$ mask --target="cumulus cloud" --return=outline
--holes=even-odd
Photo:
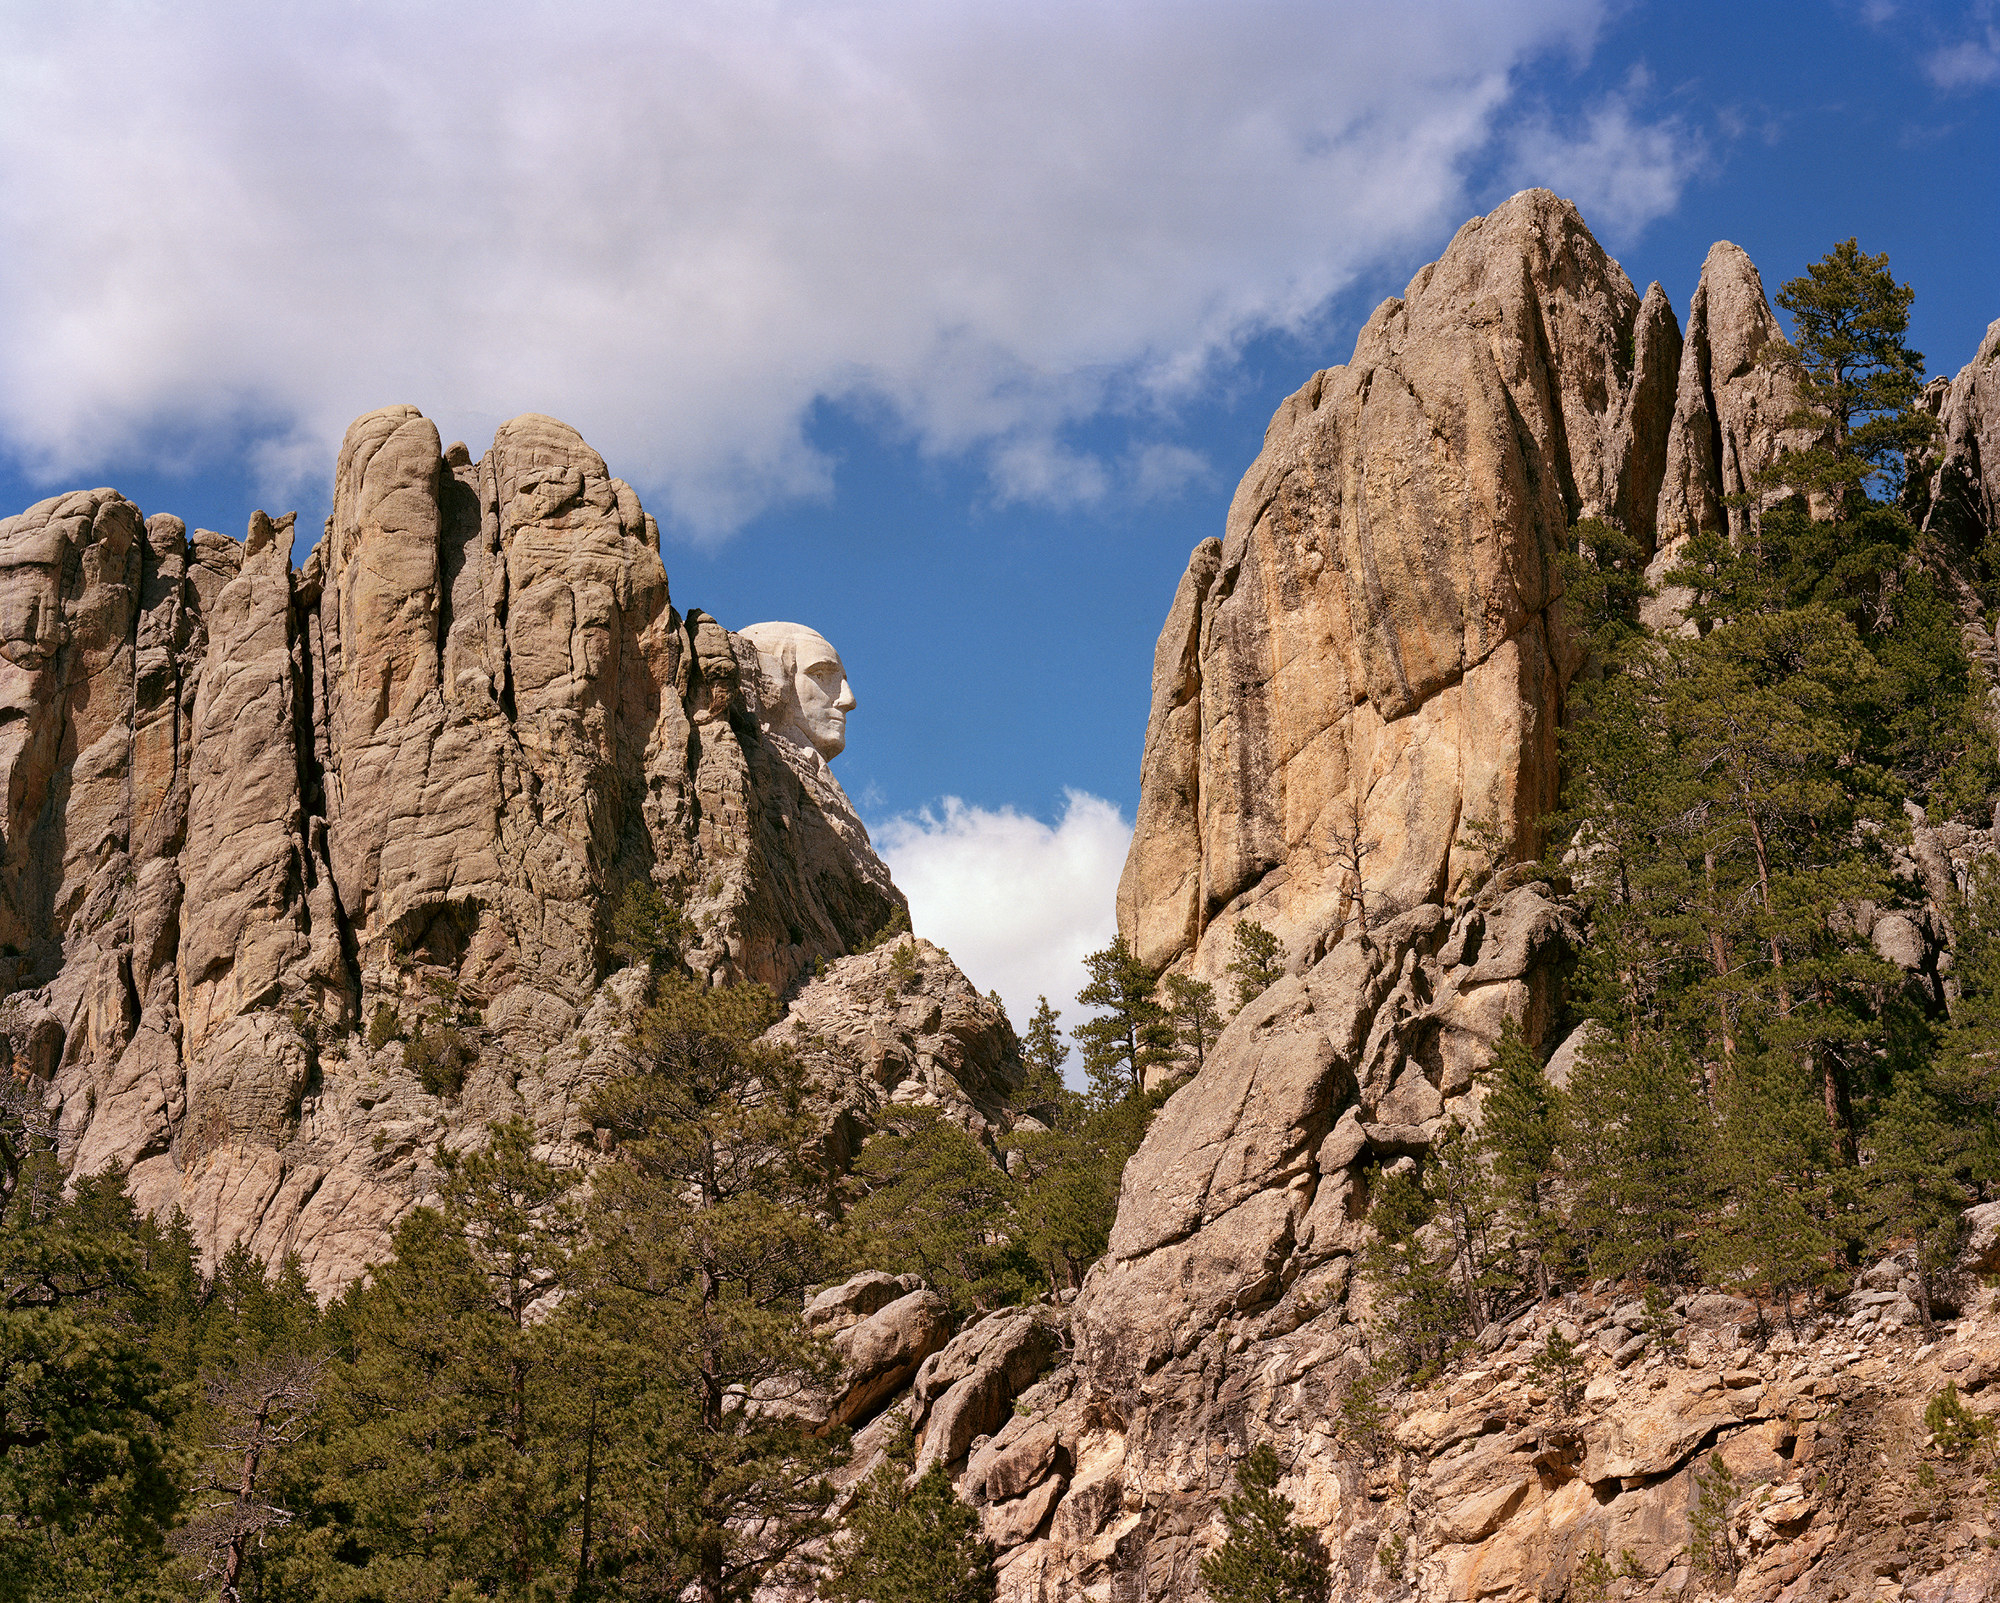
[[[938,808],[898,816],[873,830],[876,845],[911,903],[914,930],[947,950],[976,986],[999,991],[1017,1028],[1025,1028],[1042,994],[1064,1013],[1066,1029],[1081,1020],[1073,999],[1086,980],[1082,959],[1115,935],[1114,898],[1133,827],[1113,802],[1071,789],[1061,819],[1053,825],[1009,808],[989,810],[947,797]]]
[[[1571,199],[1611,244],[1629,240],[1647,223],[1675,208],[1686,185],[1707,162],[1706,143],[1677,116],[1650,120],[1640,108],[1650,84],[1644,70],[1635,70],[1622,89],[1596,100],[1575,119],[1561,120],[1546,111],[1528,118],[1510,134],[1513,173],[1518,183],[1551,188]]]
[[[1112,411],[1144,422],[1259,331],[1300,326],[1344,286],[1460,220],[1466,167],[1499,133],[1520,67],[1555,52],[1588,52],[1605,0],[1169,0],[1137,9],[1123,0],[726,0],[437,3],[76,0],[0,8],[0,443],[35,474],[69,476],[135,454],[197,459],[253,438],[270,476],[321,475],[345,422],[359,410],[408,399],[471,440],[523,409],[566,417],[687,530],[720,532],[776,502],[825,493],[831,467],[810,445],[804,420],[828,399],[878,408],[931,452],[975,454],[1003,497],[1090,502],[1133,472],[1062,448],[1065,427]],[[1550,177],[1587,185],[1627,228],[1674,198],[1660,131],[1616,106],[1551,152]]]

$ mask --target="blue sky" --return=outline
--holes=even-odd
[[[771,617],[812,622],[841,646],[861,700],[841,774],[931,930],[1020,1013],[1037,990],[1073,993],[1075,956],[1102,939],[1136,785],[1153,640],[1190,546],[1215,532],[1275,404],[1315,369],[1345,360],[1360,322],[1474,214],[1534,182],[1572,196],[1639,287],[1657,277],[1683,312],[1708,244],[1726,236],[1750,251],[1771,289],[1851,233],[1917,288],[1914,336],[1934,372],[1955,371],[2000,309],[2000,13],[1990,4],[1601,4],[1594,0],[1414,0],[1402,6],[1246,2],[573,6],[0,6],[0,511],[82,484],[115,483],[144,506],[238,534],[256,505],[320,526],[341,425],[370,406],[410,400],[479,452],[499,419],[537,409],[574,422],[661,517],[675,600],[739,626]]]

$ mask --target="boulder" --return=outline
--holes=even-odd
[[[1005,1103],[1026,1075],[1018,1041],[1004,1008],[977,990],[945,952],[928,941],[906,934],[873,949],[838,959],[803,985],[784,1017],[764,1037],[766,1044],[790,1050],[804,1063],[832,1113],[835,1163],[849,1162],[854,1141],[879,1122],[886,1106],[932,1108],[981,1138],[1003,1133],[1012,1125]]]
[[[804,1322],[808,1328],[827,1335],[848,1329],[895,1301],[922,1288],[922,1282],[915,1276],[893,1276],[878,1270],[863,1270],[846,1281],[822,1290],[809,1300],[804,1311]]]
[[[844,1361],[844,1390],[832,1413],[834,1423],[849,1427],[865,1422],[909,1382],[923,1362],[946,1344],[951,1328],[949,1305],[929,1288],[920,1287],[883,1306],[833,1338]]]
[[[1963,1273],[1973,1276],[2000,1273],[2000,1202],[1979,1204],[1961,1215],[1961,1247],[1956,1266]]]

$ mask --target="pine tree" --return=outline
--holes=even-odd
[[[636,880],[628,885],[610,920],[608,948],[621,964],[644,968],[656,973],[679,964],[684,950],[695,933],[683,910],[648,880]]]
[[[582,1220],[576,1197],[583,1173],[538,1159],[527,1126],[514,1121],[494,1128],[486,1150],[450,1157],[440,1206],[407,1214],[392,1237],[393,1255],[329,1311],[327,1335],[339,1359],[326,1385],[327,1434],[311,1457],[318,1509],[338,1520],[298,1537],[282,1574],[287,1590],[444,1597],[457,1584],[504,1597],[527,1598],[571,1572],[566,1514],[577,1498],[566,1446],[580,1427],[562,1317],[543,1317],[580,1283]]]
[[[906,1490],[900,1470],[887,1463],[870,1477],[850,1512],[818,1594],[832,1603],[989,1603],[996,1593],[993,1544],[983,1537],[979,1514],[959,1498],[943,1468],[935,1465]]]
[[[1899,490],[1904,454],[1928,440],[1935,426],[1916,406],[1923,385],[1923,357],[1905,343],[1913,291],[1892,278],[1886,254],[1868,256],[1851,237],[1780,289],[1775,302],[1794,317],[1794,338],[1777,353],[1799,379],[1801,405],[1785,422],[1788,428],[1807,430],[1818,436],[1810,446],[1781,453],[1768,472],[1770,482],[1828,496],[1837,520],[1864,498],[1869,480],[1886,481],[1891,499]]]
[[[664,1595],[721,1603],[794,1566],[803,1547],[823,1532],[824,1479],[838,1441],[814,1435],[808,1404],[838,1371],[833,1353],[801,1325],[805,1293],[847,1267],[821,1213],[831,1188],[797,1060],[758,1041],[776,1006],[760,986],[710,987],[669,971],[636,1033],[642,1068],[593,1097],[589,1115],[615,1142],[614,1160],[597,1174],[592,1211],[596,1317],[649,1360],[646,1389],[635,1405],[644,1427],[616,1444],[625,1472],[605,1493],[599,1567]]]
[[[278,1495],[288,1479],[296,1493],[298,1450],[316,1424],[325,1395],[329,1368],[318,1307],[296,1255],[289,1255],[274,1274],[239,1241],[219,1264],[195,1339],[200,1397],[186,1430],[194,1445],[193,1514],[171,1539],[193,1580],[213,1583],[225,1603],[262,1592],[264,1561],[278,1534],[300,1517],[295,1498]]]
[[[1563,1337],[1559,1329],[1552,1327],[1547,1332],[1543,1349],[1530,1360],[1529,1370],[1538,1382],[1549,1390],[1557,1405],[1558,1417],[1566,1423],[1573,1419],[1581,1406],[1587,1381],[1587,1373],[1584,1361],[1574,1345]]]
[[[1728,1524],[1740,1490],[1736,1478],[1719,1451],[1712,1451],[1705,1469],[1697,1464],[1691,1476],[1696,1493],[1696,1505],[1690,1516],[1690,1556],[1696,1576],[1724,1590],[1736,1579],[1737,1561]]]
[[[1481,1148],[1492,1170],[1497,1202],[1527,1252],[1538,1295],[1546,1298],[1550,1288],[1550,1263],[1560,1255],[1561,1229],[1554,1197],[1555,1171],[1563,1123],[1561,1092],[1548,1079],[1538,1056],[1523,1037],[1518,1022],[1510,1015],[1503,1021],[1481,1114]]]
[[[1283,947],[1275,934],[1254,920],[1243,918],[1236,923],[1232,938],[1234,955],[1226,970],[1235,977],[1235,1002],[1238,1010],[1247,1005],[1284,975]]]
[[[1435,1204],[1435,1219],[1451,1244],[1453,1269],[1468,1326],[1475,1334],[1484,1329],[1499,1308],[1517,1292],[1525,1278],[1521,1261],[1503,1227],[1493,1179],[1476,1137],[1454,1120],[1445,1126],[1426,1154],[1422,1185]]]
[[[1202,1583],[1215,1603],[1325,1603],[1331,1584],[1329,1560],[1318,1538],[1295,1519],[1293,1503],[1275,1490],[1284,1470],[1269,1443],[1259,1443],[1238,1470],[1238,1490],[1223,1502],[1222,1515],[1227,1535],[1225,1541],[1199,1564]]]
[[[1795,1297],[1831,1286],[1838,1276],[1839,1230],[1845,1196],[1839,1181],[1837,1145],[1822,1115],[1816,1088],[1787,1053],[1740,1057],[1719,1089],[1710,1178],[1715,1192],[1728,1200],[1704,1230],[1700,1258],[1711,1281],[1742,1285],[1761,1301],[1766,1289],[1777,1298],[1789,1322],[1795,1323]]]
[[[1165,980],[1167,1014],[1175,1036],[1175,1048],[1188,1073],[1199,1073],[1222,1027],[1212,984],[1181,974],[1169,974]]]
[[[1022,1057],[1026,1072],[1022,1086],[1013,1099],[1013,1106],[1019,1111],[1052,1110],[1059,1105],[1064,1088],[1060,1070],[1070,1054],[1058,1028],[1061,1015],[1042,994],[1022,1041]]]
[[[1141,1096],[1121,1095],[1107,1104],[1067,1091],[1053,1131],[1018,1132],[1008,1139],[1009,1156],[1018,1163],[1019,1199],[1016,1208],[1016,1241],[1041,1265],[1049,1286],[1079,1290],[1087,1270],[1104,1253],[1116,1211],[1124,1165],[1138,1146],[1159,1103],[1157,1093]]]
[[[150,1248],[172,1248],[158,1228],[137,1216],[119,1171],[76,1179],[66,1196],[51,1121],[40,1104],[41,1081],[0,1073],[0,1595],[22,1601],[149,1598],[166,1534],[182,1507],[181,1455],[172,1436],[189,1398],[148,1348],[148,1324],[185,1315],[147,1261]]]
[[[1403,1373],[1425,1380],[1437,1373],[1460,1348],[1472,1325],[1470,1299],[1460,1270],[1457,1238],[1440,1239],[1431,1228],[1439,1213],[1439,1203],[1414,1169],[1384,1175],[1369,1208],[1368,1221],[1375,1234],[1361,1255],[1361,1269],[1368,1276],[1378,1307],[1370,1331],[1371,1342],[1390,1356]]]
[[[1711,1128],[1694,1069],[1676,1043],[1647,1034],[1630,1043],[1600,1036],[1581,1055],[1565,1099],[1562,1147],[1573,1190],[1568,1229],[1595,1276],[1637,1275],[1670,1284],[1682,1281],[1693,1259],[1695,1229],[1707,1206]]]
[[[1122,935],[1084,959],[1091,980],[1076,997],[1080,1005],[1101,1011],[1071,1032],[1082,1050],[1086,1072],[1094,1093],[1101,1101],[1145,1092],[1152,1070],[1172,1060],[1174,1042],[1173,1028],[1154,993],[1154,975],[1134,956]]]
[[[1869,1130],[1872,1149],[1866,1174],[1868,1191],[1882,1218],[1881,1237],[1911,1241],[1918,1288],[1916,1300],[1927,1337],[1933,1330],[1932,1304],[1942,1301],[1957,1258],[1962,1213],[1973,1195],[1961,1176],[1972,1166],[1977,1119],[1956,1122],[1934,1088],[1932,1076],[1921,1068],[1909,1072],[1888,1098]]]
[[[847,1213],[847,1225],[861,1245],[857,1260],[891,1273],[914,1272],[949,1300],[958,1316],[1024,1300],[1042,1288],[1036,1261],[1013,1240],[1020,1186],[989,1152],[959,1125],[932,1109],[895,1110],[890,1128],[868,1140],[842,1188],[857,1198]]]

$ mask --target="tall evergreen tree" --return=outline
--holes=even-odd
[[[1564,1101],[1563,1151],[1573,1193],[1568,1230],[1594,1276],[1636,1275],[1664,1283],[1683,1281],[1695,1255],[1694,1232],[1708,1201],[1710,1119],[1698,1089],[1695,1068],[1675,1042],[1647,1033],[1630,1042],[1603,1036],[1581,1054]]]
[[[1079,1005],[1099,1011],[1071,1032],[1083,1053],[1086,1073],[1094,1092],[1101,1100],[1144,1093],[1151,1070],[1171,1062],[1174,1046],[1173,1026],[1155,995],[1155,976],[1134,954],[1122,935],[1084,959],[1089,982],[1078,994]]]
[[[560,1320],[537,1317],[578,1284],[582,1223],[575,1197],[583,1174],[536,1158],[531,1131],[516,1121],[496,1128],[485,1151],[455,1157],[447,1170],[442,1207],[418,1209],[398,1224],[391,1258],[330,1311],[328,1336],[339,1361],[327,1389],[328,1432],[313,1459],[320,1524],[300,1537],[284,1574],[287,1593],[445,1600],[458,1586],[509,1599],[534,1598],[570,1572],[568,1512],[576,1496],[563,1443],[578,1428]]]
[[[1165,982],[1166,999],[1165,1007],[1174,1038],[1174,1049],[1186,1073],[1199,1073],[1222,1027],[1212,984],[1181,974],[1169,974]]]
[[[1362,1254],[1361,1267],[1369,1280],[1376,1311],[1370,1327],[1370,1341],[1404,1373],[1427,1380],[1447,1363],[1474,1328],[1464,1275],[1470,1266],[1460,1263],[1459,1238],[1430,1229],[1439,1218],[1439,1202],[1417,1171],[1407,1169],[1380,1178],[1367,1218],[1375,1233]]]
[[[1868,481],[1884,482],[1891,498],[1899,489],[1904,453],[1928,439],[1935,425],[1916,405],[1923,383],[1923,357],[1905,342],[1914,291],[1892,278],[1886,254],[1868,256],[1851,237],[1782,287],[1775,298],[1779,307],[1793,315],[1794,337],[1780,354],[1799,378],[1800,408],[1784,422],[1815,436],[1812,444],[1782,452],[1770,468],[1769,481],[1829,497],[1837,521],[1865,498]]]
[[[144,1321],[169,1310],[147,1249],[171,1259],[172,1242],[134,1210],[118,1171],[76,1180],[66,1196],[51,1121],[39,1104],[39,1081],[0,1073],[0,1595],[24,1600],[123,1599],[148,1595],[161,1558],[163,1538],[182,1507],[181,1462],[172,1432],[189,1398],[147,1347]]]
[[[1065,1087],[1061,1074],[1062,1066],[1070,1054],[1059,1029],[1061,1014],[1051,1006],[1046,996],[1042,995],[1021,1042],[1026,1073],[1022,1087],[1012,1101],[1019,1110],[1054,1109],[1059,1105]]]
[[[1551,1288],[1550,1266],[1560,1257],[1561,1225],[1554,1193],[1557,1160],[1563,1125],[1562,1093],[1547,1078],[1540,1060],[1511,1015],[1504,1020],[1481,1113],[1481,1147],[1492,1172],[1496,1204],[1511,1225],[1529,1261],[1528,1272],[1544,1298]]]
[[[652,1423],[625,1450],[629,1472],[608,1497],[618,1516],[603,1521],[602,1568],[633,1585],[713,1603],[748,1595],[824,1530],[825,1470],[838,1443],[813,1434],[803,1403],[835,1374],[833,1353],[801,1325],[805,1293],[846,1267],[821,1215],[830,1187],[796,1060],[757,1039],[776,1013],[770,993],[753,986],[711,988],[669,971],[637,1033],[643,1068],[594,1097],[590,1116],[615,1140],[615,1159],[597,1178],[593,1215],[598,1242],[596,1296],[608,1320],[653,1357],[645,1401]]]

